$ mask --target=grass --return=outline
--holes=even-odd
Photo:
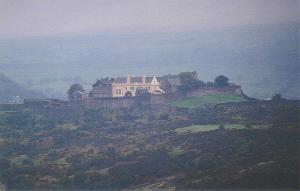
[[[178,156],[183,154],[184,152],[184,150],[179,146],[175,146],[177,147],[174,147],[168,152],[170,156]]]
[[[70,130],[75,130],[79,127],[74,124],[70,123],[67,123],[59,126],[61,129]]]
[[[218,129],[219,127],[219,125],[215,124],[210,124],[208,125],[195,125],[187,127],[179,128],[175,129],[175,132],[179,134],[192,133],[204,132]],[[227,124],[223,126],[226,128],[224,129],[243,129],[247,128],[246,125],[242,124]],[[260,129],[269,128],[269,125],[252,125],[250,128]]]
[[[244,98],[236,94],[232,93],[221,93],[223,94],[219,94],[207,95],[203,96],[191,97],[176,101],[172,103],[171,102],[171,106],[177,107],[188,108],[195,108],[203,105],[210,104],[214,104],[232,102],[237,102],[244,101]]]

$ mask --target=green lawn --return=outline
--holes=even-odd
[[[237,102],[244,101],[244,98],[236,94],[232,93],[222,93],[224,94],[219,94],[209,95],[203,96],[191,97],[176,101],[172,103],[171,102],[171,106],[177,107],[188,108],[195,108],[204,105],[209,104],[213,104],[231,102]]]
[[[195,133],[208,131],[215,130],[219,128],[219,125],[215,124],[211,124],[207,125],[195,125],[187,127],[179,128],[175,129],[175,132],[179,134],[190,133]],[[224,129],[243,129],[247,127],[243,124],[227,124],[223,126],[226,128]],[[260,129],[269,128],[269,125],[252,125],[250,128]]]
[[[179,146],[173,148],[168,152],[170,156],[178,156],[183,154],[184,152],[184,150]]]

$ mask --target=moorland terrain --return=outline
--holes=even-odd
[[[183,100],[172,103],[168,112],[154,110],[150,107],[139,107],[123,109],[114,109],[102,108],[94,109],[82,107],[71,112],[59,107],[51,108],[45,108],[42,113],[23,107],[16,112],[0,112],[0,183],[8,189],[68,189],[72,190],[93,189],[162,190],[217,189],[299,189],[299,123],[300,111],[299,102],[281,99],[274,99],[269,101],[251,100],[242,100],[224,103],[226,101],[215,98],[206,98],[210,104],[204,104],[203,98],[188,100]],[[191,107],[190,101],[199,104],[195,107]]]

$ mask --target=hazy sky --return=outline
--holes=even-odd
[[[108,32],[118,33],[129,32],[151,32],[174,31],[197,30],[207,28],[234,26],[252,24],[278,23],[282,22],[297,21],[297,11],[299,0],[0,0],[0,38],[6,37],[27,36],[62,35],[87,33]]]

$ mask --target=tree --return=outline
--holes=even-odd
[[[179,88],[181,91],[186,92],[188,91],[197,89],[204,86],[205,85],[204,82],[198,79],[198,76],[196,71],[192,71],[194,72],[183,72],[179,74],[180,82],[181,82],[181,86]]]
[[[105,84],[110,83],[114,81],[112,77],[111,79],[108,77],[104,77],[106,78],[97,79],[96,84],[95,82],[92,86],[94,87],[92,88],[99,87],[100,87],[104,85]]]
[[[246,123],[245,126],[245,128],[249,129],[253,127],[254,126],[250,123]]]
[[[105,115],[105,111],[101,109],[86,109],[83,115],[83,122],[84,122],[83,126],[87,128],[90,128],[101,127],[105,124],[106,120],[107,119]]]
[[[132,92],[128,91],[125,93],[125,97],[132,97]]]
[[[68,98],[71,99],[72,98],[72,94],[77,91],[83,91],[83,88],[80,84],[76,83],[72,85],[71,85],[67,93],[68,93]]]
[[[0,157],[0,169],[4,170],[10,167],[10,161],[7,159],[3,157]],[[1,185],[0,187],[1,189]]]
[[[222,124],[220,124],[218,128],[220,129],[218,130],[225,130],[225,126]]]
[[[283,99],[281,94],[275,94],[272,98],[273,101],[280,101],[284,100],[284,97]]]
[[[197,80],[198,78],[197,72],[195,71],[191,72],[183,72],[179,73],[180,80],[183,82],[187,80],[189,81],[193,80]]]
[[[146,89],[137,89],[135,93],[136,96],[145,96],[143,97],[148,96],[150,95],[148,90]]]
[[[210,81],[205,84],[207,88],[208,87],[214,87],[215,84],[213,84],[215,83]]]
[[[214,81],[215,86],[219,87],[223,87],[228,86],[228,81],[229,81],[228,77],[227,77],[223,75],[220,75],[216,77]]]

